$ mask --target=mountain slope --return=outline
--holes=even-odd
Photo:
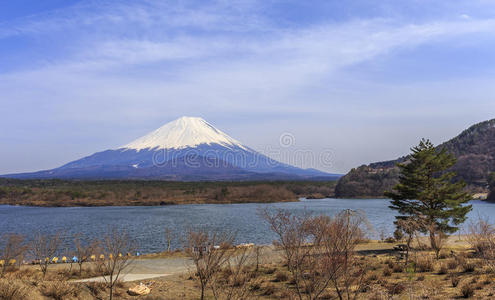
[[[314,169],[302,169],[276,161],[249,148],[213,126],[201,118],[189,117],[182,117],[165,125],[142,137],[130,143],[116,149],[103,151],[66,164],[56,169],[30,173],[4,175],[3,177],[36,179],[40,178],[107,179],[153,179],[176,180],[252,180],[283,179],[304,179],[309,178],[336,179],[338,175],[325,173]]]
[[[495,171],[495,119],[493,119],[476,124],[470,127],[454,138],[438,146],[438,149],[445,148],[457,158],[457,162],[452,169],[458,174],[457,179],[461,179],[465,180],[470,190],[474,192],[487,192],[488,177],[491,172]],[[379,162],[361,166],[352,170],[340,179],[336,187],[336,196],[341,198],[350,197],[354,198],[359,197],[383,197],[383,191],[391,189],[397,182],[399,174],[396,164],[407,160],[407,156],[398,159],[383,162]]]

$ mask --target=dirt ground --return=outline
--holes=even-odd
[[[367,268],[366,277],[366,287],[358,294],[358,299],[458,299],[462,298],[483,299],[495,299],[495,276],[482,260],[473,256],[464,237],[451,236],[437,261],[431,251],[419,250],[411,252],[411,259],[417,266],[413,272],[399,259],[394,247],[396,243],[369,241],[357,246],[358,258]],[[191,261],[180,252],[149,255],[136,260],[126,274],[128,281],[117,283],[115,299],[179,299],[186,300],[199,298],[200,288]],[[41,280],[37,266],[22,266],[20,270],[9,272],[5,278],[0,280],[0,300],[7,286],[17,286],[27,296],[10,299],[107,299],[108,295],[104,282],[77,282],[83,276],[85,280],[99,278],[91,274],[91,265],[87,265],[82,276],[75,275],[74,268],[69,272],[69,264],[51,265],[46,280]],[[268,245],[263,254],[258,272],[254,272],[252,267],[248,283],[249,299],[290,299],[294,291],[294,286],[289,272],[282,262],[281,253]],[[141,283],[151,287],[151,293],[146,296],[131,296],[127,294],[127,289]],[[333,287],[329,286],[322,299],[338,299]],[[209,290],[206,299],[214,299]]]

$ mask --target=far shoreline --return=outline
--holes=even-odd
[[[0,178],[0,204],[42,207],[91,207],[114,206],[162,206],[188,204],[225,204],[295,202],[302,198],[333,198],[336,181],[237,181],[195,182],[123,180],[90,180],[86,181],[70,180],[13,180]]]

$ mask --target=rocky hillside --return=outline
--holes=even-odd
[[[482,122],[472,126],[465,130],[456,137],[438,146],[438,149],[445,148],[457,157],[457,162],[453,169],[458,175],[458,179],[464,179],[468,185],[468,188],[474,192],[488,192],[488,179],[490,172],[495,171],[495,119],[491,120]],[[401,157],[399,159],[365,165],[353,169],[339,180],[335,193],[337,197],[345,198],[370,197],[383,197],[383,192],[390,189],[396,184],[399,172],[396,163],[406,161],[408,157]]]

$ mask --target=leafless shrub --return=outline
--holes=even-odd
[[[279,210],[273,213],[266,210],[261,213],[263,217],[268,223],[273,231],[277,234],[278,240],[274,242],[275,246],[281,248],[289,271],[294,281],[296,292],[299,298],[317,299],[320,294],[325,290],[330,283],[330,273],[325,270],[323,263],[325,259],[321,252],[320,248],[318,244],[319,234],[317,231],[321,231],[320,224],[317,224],[317,220],[312,218],[306,214],[302,216],[297,216],[287,211]]]
[[[433,271],[434,267],[434,264],[431,256],[426,255],[416,260],[415,268],[416,268],[418,272],[429,272]]]
[[[50,259],[56,255],[59,250],[61,242],[61,234],[57,233],[53,235],[45,234],[38,232],[35,236],[31,244],[30,250],[33,257],[36,263],[38,264],[43,275],[43,279],[45,278],[48,267],[50,263]]]
[[[26,300],[30,299],[29,290],[27,287],[20,282],[15,280],[4,279],[0,279],[0,299],[5,300],[22,300],[26,299]]]
[[[405,291],[407,286],[402,283],[395,283],[387,286],[386,287],[388,294],[393,295],[398,295]]]
[[[70,299],[74,299],[78,293],[78,289],[76,285],[65,281],[57,280],[58,281],[46,282],[41,286],[41,292],[44,296],[52,298],[56,300]]]
[[[474,287],[469,283],[467,283],[463,285],[460,290],[462,298],[471,298],[474,294]]]
[[[330,271],[332,275],[330,278],[337,293],[339,299],[356,299],[363,287],[366,270],[362,262],[357,259],[355,251],[356,245],[364,238],[364,229],[370,229],[364,214],[354,211],[346,210],[333,217],[331,224],[327,227],[327,231],[323,235],[323,243],[327,260],[325,265]]]
[[[418,231],[422,228],[422,223],[416,219],[411,217],[400,219],[395,222],[396,226],[396,230],[394,233],[394,235],[403,237],[405,241],[406,245],[405,265],[408,265],[411,247],[412,242],[417,235]]]
[[[279,271],[275,274],[275,278],[272,280],[275,282],[284,282],[288,280],[289,278],[286,272],[280,271]]]
[[[473,272],[475,271],[476,267],[476,266],[473,262],[467,261],[464,263],[463,263],[462,267],[464,272],[468,273]]]
[[[251,278],[249,275],[249,265],[253,256],[253,249],[247,248],[241,248],[228,255],[229,259],[225,261],[224,272],[227,276],[224,281],[221,279],[220,272],[213,273],[210,286],[215,299],[222,299],[235,300],[248,299],[251,295],[251,290],[248,284]]]
[[[469,228],[468,241],[473,249],[475,250],[477,255],[482,258],[491,271],[495,271],[495,227],[491,224],[490,224],[486,218],[479,217],[477,221],[470,223]]]
[[[90,292],[92,296],[96,298],[97,299],[99,299],[99,295],[102,294],[100,293],[106,289],[106,283],[104,282],[90,282],[86,284],[86,286]]]
[[[261,282],[257,281],[253,282],[250,283],[250,288],[252,291],[256,291],[261,289]]]
[[[264,246],[260,245],[255,245],[254,247],[255,265],[255,272],[257,272],[259,271],[259,267],[260,261],[263,256],[264,250]]]
[[[447,266],[449,270],[453,270],[457,268],[458,267],[458,263],[457,260],[453,259],[452,259],[447,262]]]
[[[448,266],[446,264],[442,263],[439,268],[438,273],[439,274],[441,275],[449,273],[448,272]]]
[[[457,287],[460,281],[460,277],[457,275],[452,274],[450,277],[450,279],[452,287]]]
[[[404,269],[403,265],[397,264],[393,264],[392,269],[393,272],[396,273],[400,273],[404,271]]]
[[[449,257],[449,255],[445,252],[440,252],[439,257],[439,259],[445,259]]]
[[[378,275],[375,273],[371,273],[365,280],[368,282],[370,282],[378,280]]]
[[[428,279],[430,280],[425,280],[420,283],[417,289],[418,295],[421,299],[443,299],[439,297],[442,291],[439,287],[441,284],[438,280],[432,279]]]
[[[14,261],[20,264],[28,247],[27,246],[24,236],[16,234],[8,233],[1,236],[0,241],[0,261],[4,262],[0,265],[0,278],[3,277],[7,269],[11,266],[13,267]]]
[[[275,285],[271,283],[267,283],[263,288],[262,291],[262,295],[267,296],[273,295],[276,291],[277,289]]]
[[[90,242],[84,240],[81,234],[76,234],[73,239],[74,247],[74,254],[77,258],[77,263],[79,266],[79,276],[82,276],[83,264],[91,260],[90,258],[100,247],[97,240]]]
[[[325,216],[312,217],[308,214],[296,215],[284,210],[270,211],[266,210],[259,212],[279,238],[273,243],[282,250],[287,267],[292,276],[296,294],[299,299],[319,299],[330,284],[333,285],[340,299],[356,297],[360,290],[360,286],[364,278],[364,270],[355,256],[355,246],[363,237],[363,220],[362,215],[348,211],[343,212],[332,218]]]
[[[482,284],[485,285],[490,285],[492,283],[492,279],[490,277],[486,276],[485,275],[482,279]]]
[[[189,228],[184,251],[192,260],[196,269],[196,274],[199,280],[201,291],[201,300],[205,298],[206,289],[225,263],[231,258],[232,252],[230,249],[235,237],[231,234],[214,232],[201,231],[203,230],[195,231]]]
[[[136,245],[127,232],[114,229],[112,229],[109,233],[104,236],[100,242],[101,252],[104,255],[104,259],[97,260],[96,265],[98,271],[103,277],[109,291],[109,299],[112,300],[115,286],[123,272],[133,263],[133,256],[127,255],[136,251]]]

